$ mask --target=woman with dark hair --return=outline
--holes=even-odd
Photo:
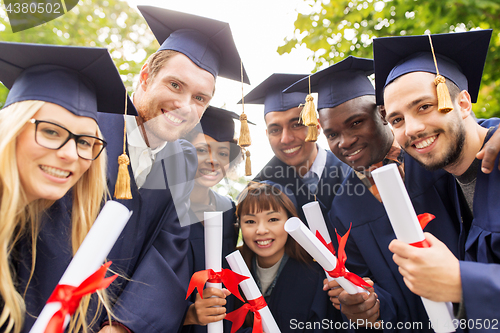
[[[234,138],[235,128],[233,119],[240,118],[236,113],[215,107],[209,106],[202,117],[199,124],[187,135],[186,139],[192,143],[196,150],[198,159],[198,167],[194,183],[194,187],[190,197],[191,204],[190,209],[191,226],[190,237],[190,246],[188,257],[191,274],[205,269],[205,253],[203,216],[205,211],[223,211],[223,246],[222,253],[223,257],[234,251],[238,235],[236,229],[235,205],[231,198],[223,196],[215,192],[212,187],[218,184],[225,178],[227,173],[233,172],[242,160],[241,149]],[[218,291],[212,288],[205,291],[203,299],[198,295],[192,295],[192,301],[197,303],[191,304],[186,315],[184,325],[197,325],[192,327],[195,331],[206,332],[205,324],[224,319],[225,308],[210,308],[214,305],[225,305],[225,298],[227,291]],[[219,299],[211,298],[208,296],[217,295]],[[223,260],[224,268],[229,268]]]
[[[239,196],[236,213],[244,244],[239,248],[281,331],[286,332],[296,332],[309,331],[313,332],[334,331],[341,326],[341,313],[331,305],[327,294],[323,289],[324,271],[305,251],[284,229],[285,222],[291,217],[296,217],[297,213],[293,195],[287,196],[281,190],[281,185],[268,183],[251,183]],[[246,319],[246,326],[251,327],[253,314]]]

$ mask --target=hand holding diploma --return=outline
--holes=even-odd
[[[324,282],[324,286],[323,290],[327,291],[331,301],[334,307],[339,310],[350,320],[357,323],[361,327],[367,326],[365,324],[371,323],[374,328],[380,315],[380,303],[377,294],[370,289],[370,294],[364,293],[350,294],[345,291],[335,280],[329,281],[325,279]],[[372,286],[373,286],[373,282],[368,278],[364,278],[365,282]]]
[[[322,243],[326,245],[329,250],[335,255],[335,251],[333,248],[332,242],[322,213],[318,202],[314,201],[307,204],[303,205],[303,210],[311,231]],[[349,285],[348,281],[342,276],[337,278],[332,277],[329,273],[325,271],[326,276],[329,281],[335,280],[339,280],[342,285]],[[365,290],[358,286],[353,286],[356,288],[348,288],[347,291],[352,294],[358,292],[365,292]],[[344,247],[341,250],[339,246],[339,256],[341,251],[345,257]],[[349,272],[344,266],[345,273],[349,273]]]
[[[459,261],[444,244],[430,233],[424,233],[426,240],[430,245],[430,248],[420,249],[416,248],[398,240],[393,240],[389,246],[389,250],[394,253],[393,259],[399,267],[399,271],[402,275],[406,284],[411,291],[416,294],[436,302],[454,302],[458,303],[461,301],[462,287],[461,283]]]
[[[194,303],[190,305],[183,325],[199,325],[204,326],[210,323],[220,321],[226,317],[226,297],[232,294],[226,289],[209,288],[203,289],[203,299],[200,294],[196,294],[196,299]]]
[[[222,212],[204,212],[204,224],[205,256],[206,270],[200,271],[194,273],[189,284],[186,298],[186,300],[196,287],[199,293],[197,296],[202,298],[204,285],[207,284],[207,288],[211,288],[221,290],[223,282],[228,290],[241,300],[243,301],[238,289],[238,284],[242,281],[249,278],[235,273],[228,269],[222,269],[222,253],[223,229]],[[207,333],[223,333],[223,324],[221,320],[208,323],[207,328]],[[212,297],[217,297],[214,293]]]
[[[389,249],[396,254],[394,258],[396,263],[400,266],[399,270],[403,276],[406,284],[411,291],[415,284],[421,286],[429,282],[429,278],[444,282],[441,286],[447,283],[446,276],[439,276],[437,272],[442,272],[441,266],[451,270],[447,273],[455,274],[459,277],[458,261],[445,246],[434,237],[429,234],[425,238],[420,224],[398,170],[395,164],[390,164],[374,170],[372,174],[398,241],[391,242]],[[436,302],[426,298],[422,298],[423,303],[433,327],[436,332],[454,332],[450,303]],[[424,281],[416,282],[420,278],[424,278]],[[456,282],[451,281],[455,289]],[[451,264],[446,261],[451,260]]]
[[[339,241],[339,261],[334,255],[331,250],[327,248],[327,244],[323,243],[296,217],[291,217],[285,224],[285,231],[289,233],[323,268],[332,277],[337,278],[337,282],[350,294],[356,294],[360,292],[368,292],[360,287],[371,287],[361,279],[361,278],[354,274],[347,271],[344,265],[346,257],[345,256],[344,248],[348,235],[348,231]]]

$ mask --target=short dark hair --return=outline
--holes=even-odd
[[[446,79],[446,85],[449,91],[450,95],[452,101],[455,100],[461,91],[459,87],[452,81],[448,79]]]

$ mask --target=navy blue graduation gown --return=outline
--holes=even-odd
[[[223,235],[222,258],[222,267],[227,269],[230,267],[224,257],[235,251],[238,235],[235,228],[236,219],[235,212],[235,205],[232,200],[213,191],[216,203],[216,211],[223,211]],[[191,275],[196,272],[206,269],[205,260],[204,226],[199,222],[191,225],[191,231],[189,237],[190,244],[189,249],[188,258]],[[207,332],[206,326],[194,325],[185,326],[185,332]],[[226,308],[228,313],[234,308],[234,296],[231,295],[226,298]],[[225,331],[230,332],[230,323],[224,320],[224,327]],[[197,291],[196,290],[190,298],[190,304],[194,302]]]
[[[43,216],[41,222],[41,228],[39,236],[37,239],[35,270],[27,291],[26,284],[29,279],[32,262],[31,238],[25,236],[17,243],[12,254],[12,262],[16,271],[17,289],[21,296],[26,289],[25,302],[26,308],[25,322],[21,332],[25,333],[29,332],[37,317],[40,313],[49,297],[59,281],[72,258],[72,249],[70,243],[71,230],[68,222],[71,218],[70,214],[71,210],[71,195],[56,201],[49,210],[50,216]],[[59,218],[53,219],[52,214]]]
[[[486,328],[500,328],[500,305],[498,301],[500,294],[500,206],[497,201],[500,196],[500,173],[498,169],[499,157],[497,157],[493,171],[489,174],[485,174],[479,169],[477,175],[474,197],[473,210],[474,217],[468,234],[462,231],[460,247],[463,251],[460,257],[460,271],[462,282],[463,301],[465,306],[467,319],[482,322],[481,328],[477,323],[469,327],[471,332],[491,331]],[[481,126],[486,126],[491,123],[483,124]]]
[[[186,141],[181,140],[170,143],[159,153],[144,187],[137,189],[130,165],[132,200],[118,200],[134,213],[107,258],[113,261],[112,269],[125,277],[120,277],[108,288],[108,292],[119,300],[113,310],[123,323],[136,332],[155,331],[165,332],[173,325],[179,326],[182,321],[186,304],[184,294],[173,297],[182,287],[189,274],[185,258],[187,254],[189,229],[180,227],[178,215],[182,218],[186,216],[189,205],[189,198],[197,165],[197,159],[194,147]],[[27,315],[23,332],[28,332],[35,320],[34,316],[38,315],[72,258],[70,242],[71,191],[66,196],[54,204],[49,210],[41,228],[37,246],[37,259],[35,272],[26,294]],[[107,142],[108,166],[108,187],[113,194],[118,167],[117,159],[124,149],[122,143],[124,123],[122,115],[99,114],[100,127]],[[18,290],[23,293],[30,274],[31,262],[30,240],[23,239],[16,247]],[[91,328],[97,331],[102,322],[107,319],[104,313]],[[171,181],[177,185],[173,191],[169,187]],[[157,291],[150,281],[157,283],[156,287],[163,292]],[[146,186],[149,182],[154,182],[155,186]],[[150,329],[159,326],[159,330]],[[148,294],[156,296],[147,298]],[[158,179],[162,180],[158,187]],[[93,315],[92,308],[89,315]]]
[[[267,304],[278,326],[283,333],[312,332],[327,332],[344,331],[335,329],[335,323],[340,326],[342,319],[339,311],[335,309],[329,299],[327,292],[323,291],[323,281],[325,277],[324,271],[315,261],[308,264],[300,262],[289,257],[288,260],[282,270],[270,295],[266,299]],[[242,328],[237,332],[251,332],[251,328]],[[255,280],[256,273],[252,272]]]
[[[297,212],[301,220],[307,225],[307,221],[303,212],[302,206],[313,201],[318,201],[326,221],[326,216],[330,207],[336,191],[340,190],[343,181],[349,172],[350,168],[336,157],[331,151],[327,151],[327,158],[324,170],[322,176],[319,181],[318,186],[317,195],[315,196],[309,192],[307,185],[303,183],[299,175],[296,173],[294,168],[284,163],[275,156],[264,167],[254,179],[256,181],[270,180],[283,186],[295,195],[297,202]]]
[[[381,311],[380,320],[393,323],[393,330],[386,329],[387,332],[395,330],[397,322],[413,322],[422,323],[422,327],[399,331],[434,332],[429,327],[428,318],[420,298],[411,292],[406,286],[396,264],[392,259],[393,254],[388,250],[389,243],[396,238],[384,207],[362,183],[353,171],[344,183],[344,192],[334,198],[329,215],[329,222],[343,236],[352,222],[352,227],[346,246],[347,261],[346,265],[348,269],[362,277],[369,276],[375,283],[375,292],[379,295]],[[405,154],[405,184],[417,215],[427,212],[435,215],[436,219],[430,222],[425,229],[445,243],[456,256],[458,249],[458,237],[460,228],[452,199],[446,194],[454,180],[452,176],[443,171],[431,172],[425,170],[414,160]]]
[[[197,167],[197,156],[194,148],[188,141],[178,140],[174,142],[169,142],[163,150],[159,152],[148,176],[138,195],[131,200],[123,201],[127,204],[134,200],[140,213],[133,233],[129,232],[130,244],[137,244],[134,253],[139,253],[138,262],[132,270],[131,279],[124,288],[113,310],[122,323],[135,332],[177,332],[182,324],[187,306],[185,295],[189,278],[189,268],[186,259],[189,246],[189,226],[181,226],[180,221],[185,225],[188,218],[189,200]],[[118,143],[112,150],[113,154],[108,150],[110,164],[115,162],[123,149]],[[111,133],[112,137],[119,137],[118,133],[123,130],[123,117],[119,117],[120,121],[114,120],[113,124],[115,131]],[[108,171],[110,180],[115,180],[118,167],[114,165]],[[103,129],[108,131],[112,124],[105,124]],[[115,188],[112,181],[109,188]],[[117,251],[121,257],[124,251]],[[125,247],[129,244],[122,243]]]

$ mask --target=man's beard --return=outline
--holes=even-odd
[[[449,148],[440,161],[430,162],[432,163],[427,162],[427,164],[423,162],[419,159],[413,156],[416,161],[426,169],[430,171],[434,171],[455,165],[459,162],[462,156],[463,149],[465,142],[465,129],[463,123],[459,120],[457,123],[456,129],[448,130],[448,133],[451,138],[455,137],[455,140],[451,142]],[[436,133],[444,133],[444,130],[441,130]]]
[[[142,133],[147,136],[147,141],[158,142],[160,141],[165,142],[172,142],[185,136],[191,129],[185,126],[181,132],[175,131],[170,131],[162,129],[161,122],[166,120],[160,117],[166,117],[162,112],[158,115],[154,116],[149,111],[155,109],[153,103],[148,103],[147,100],[142,102],[136,107],[142,121],[142,125],[146,133]],[[194,123],[192,127],[195,127]]]

